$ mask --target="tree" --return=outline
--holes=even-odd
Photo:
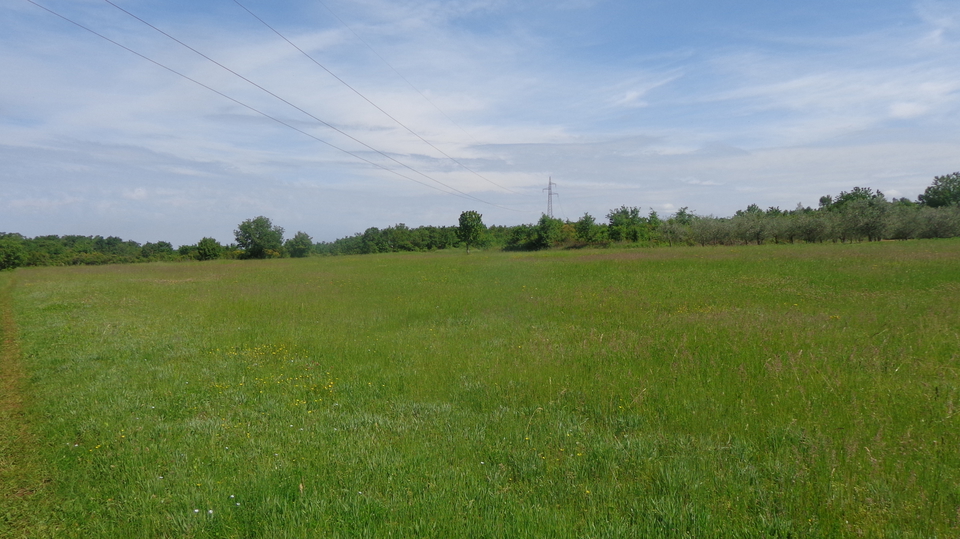
[[[640,216],[640,209],[636,207],[628,207],[624,205],[617,209],[610,211],[607,215],[609,222],[608,228],[610,239],[614,241],[627,241],[636,242],[640,240],[642,235],[641,228],[643,227],[645,219]]]
[[[234,232],[238,246],[243,249],[245,258],[256,258],[261,259],[271,257],[279,257],[282,249],[284,228],[277,226],[273,226],[269,218],[261,216],[251,219],[245,220]]]
[[[466,249],[468,254],[471,244],[475,245],[479,243],[486,228],[482,221],[482,215],[475,211],[463,211],[459,218],[458,236],[461,241],[466,244]]]
[[[677,221],[673,219],[669,219],[661,224],[659,231],[660,237],[670,245],[678,244],[683,242],[687,236],[688,228]]]
[[[298,231],[295,236],[286,242],[285,247],[290,256],[297,258],[307,257],[313,249],[313,242],[311,237],[304,232]]]
[[[918,197],[919,204],[930,207],[960,206],[960,172],[954,172],[954,173],[942,176],[935,177],[933,183],[926,188],[925,192]]]
[[[671,219],[681,225],[687,226],[692,223],[696,216],[691,212],[690,212],[688,207],[681,207],[674,215]]]
[[[835,199],[828,195],[820,198],[820,208],[831,211],[841,210],[848,205],[856,201],[871,201],[875,202],[886,201],[884,194],[878,190],[874,192],[873,188],[854,187],[850,192],[842,191]]]
[[[563,228],[564,224],[562,220],[550,217],[545,214],[543,214],[537,224],[533,229],[533,234],[531,240],[531,247],[534,249],[544,249],[549,248],[561,243],[563,240]]]
[[[386,242],[386,239],[378,227],[368,227],[361,236],[361,254],[373,254],[385,252],[389,252],[389,247]]]
[[[757,245],[761,245],[768,235],[769,223],[764,212],[755,204],[750,204],[746,210],[738,210],[733,219],[733,229],[738,238],[745,243],[756,241]]]
[[[0,234],[0,270],[11,269],[24,265],[27,255],[26,251],[23,244],[23,238],[18,234]]]
[[[149,242],[143,245],[141,249],[141,258],[156,259],[168,258],[175,254],[171,243],[164,241],[160,241],[156,243]]]
[[[198,242],[196,252],[196,258],[201,261],[218,259],[221,256],[223,248],[215,238],[205,237]]]
[[[596,224],[594,217],[587,213],[585,213],[574,225],[576,233],[576,238],[580,241],[586,243],[592,243],[596,241],[599,234],[599,229]]]

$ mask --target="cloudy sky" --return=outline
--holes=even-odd
[[[684,205],[699,214],[725,216],[752,203],[789,209],[862,185],[913,199],[937,176],[960,170],[960,8],[958,1],[814,0],[789,4],[767,0],[432,0],[139,0],[7,0],[0,8],[0,230],[32,236],[51,234],[113,235],[141,242],[195,243],[206,235],[228,243],[242,220],[264,214],[292,234],[300,229],[325,242],[375,226],[455,225],[462,210],[478,210],[487,224],[534,223],[546,209],[548,177],[555,181],[554,215],[574,221],[587,211],[600,219],[620,204],[668,215]]]

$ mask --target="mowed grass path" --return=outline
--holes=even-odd
[[[526,253],[450,253],[19,270],[7,275],[19,338],[24,416],[36,458],[8,451],[22,480],[41,486],[25,497],[4,493],[1,534],[10,536],[111,537],[943,537],[960,535],[960,241]]]

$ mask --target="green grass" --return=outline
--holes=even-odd
[[[960,426],[955,415],[960,395],[960,242],[952,240],[873,244],[660,249],[530,253],[454,253],[18,270],[10,279],[28,411],[20,422],[30,429],[41,468],[50,480],[28,505],[4,497],[7,518],[0,534],[69,537],[946,537],[960,535]]]

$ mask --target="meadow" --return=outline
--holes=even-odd
[[[960,537],[960,240],[919,240],[902,242],[528,252],[447,252],[269,260],[23,269],[0,274],[3,346],[0,537]]]

